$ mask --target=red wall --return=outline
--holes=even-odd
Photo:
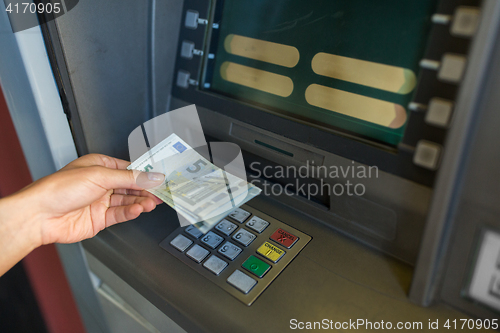
[[[56,250],[54,245],[46,245],[36,249],[25,258],[23,262],[48,330],[51,333],[84,333],[85,331]],[[30,174],[2,92],[0,87],[0,161],[4,161],[0,166],[0,197],[6,196],[22,188],[32,182]]]

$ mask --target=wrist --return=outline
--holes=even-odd
[[[34,249],[42,245],[41,238],[40,224],[41,218],[36,211],[34,202],[27,197],[25,191],[22,191],[4,198],[0,200],[0,221],[12,238],[12,242],[15,242],[16,246],[30,252]]]

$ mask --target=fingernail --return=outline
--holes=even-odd
[[[165,178],[165,176],[161,173],[148,172],[147,175],[149,180],[155,182],[162,182]]]
[[[140,172],[136,178],[136,184],[140,187],[147,189],[153,188],[158,186],[164,181],[165,177],[162,173],[142,172]]]

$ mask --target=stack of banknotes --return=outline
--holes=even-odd
[[[165,174],[165,182],[159,186],[148,190],[148,191],[162,200],[177,211],[182,224],[182,219],[195,226],[205,233],[232,211],[251,199],[260,194],[261,190],[252,184],[214,165],[200,154],[177,135],[172,134],[140,157],[129,166],[128,170],[138,170],[148,172],[159,172]]]

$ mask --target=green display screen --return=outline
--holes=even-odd
[[[345,0],[311,1],[226,0],[218,4],[221,13],[219,27],[213,30],[212,40],[217,44],[213,59],[208,58],[204,86],[210,90],[249,103],[253,103],[273,112],[318,126],[329,128],[362,138],[395,146],[402,140],[408,116],[407,108],[416,87],[419,64],[424,52],[436,0]]]

